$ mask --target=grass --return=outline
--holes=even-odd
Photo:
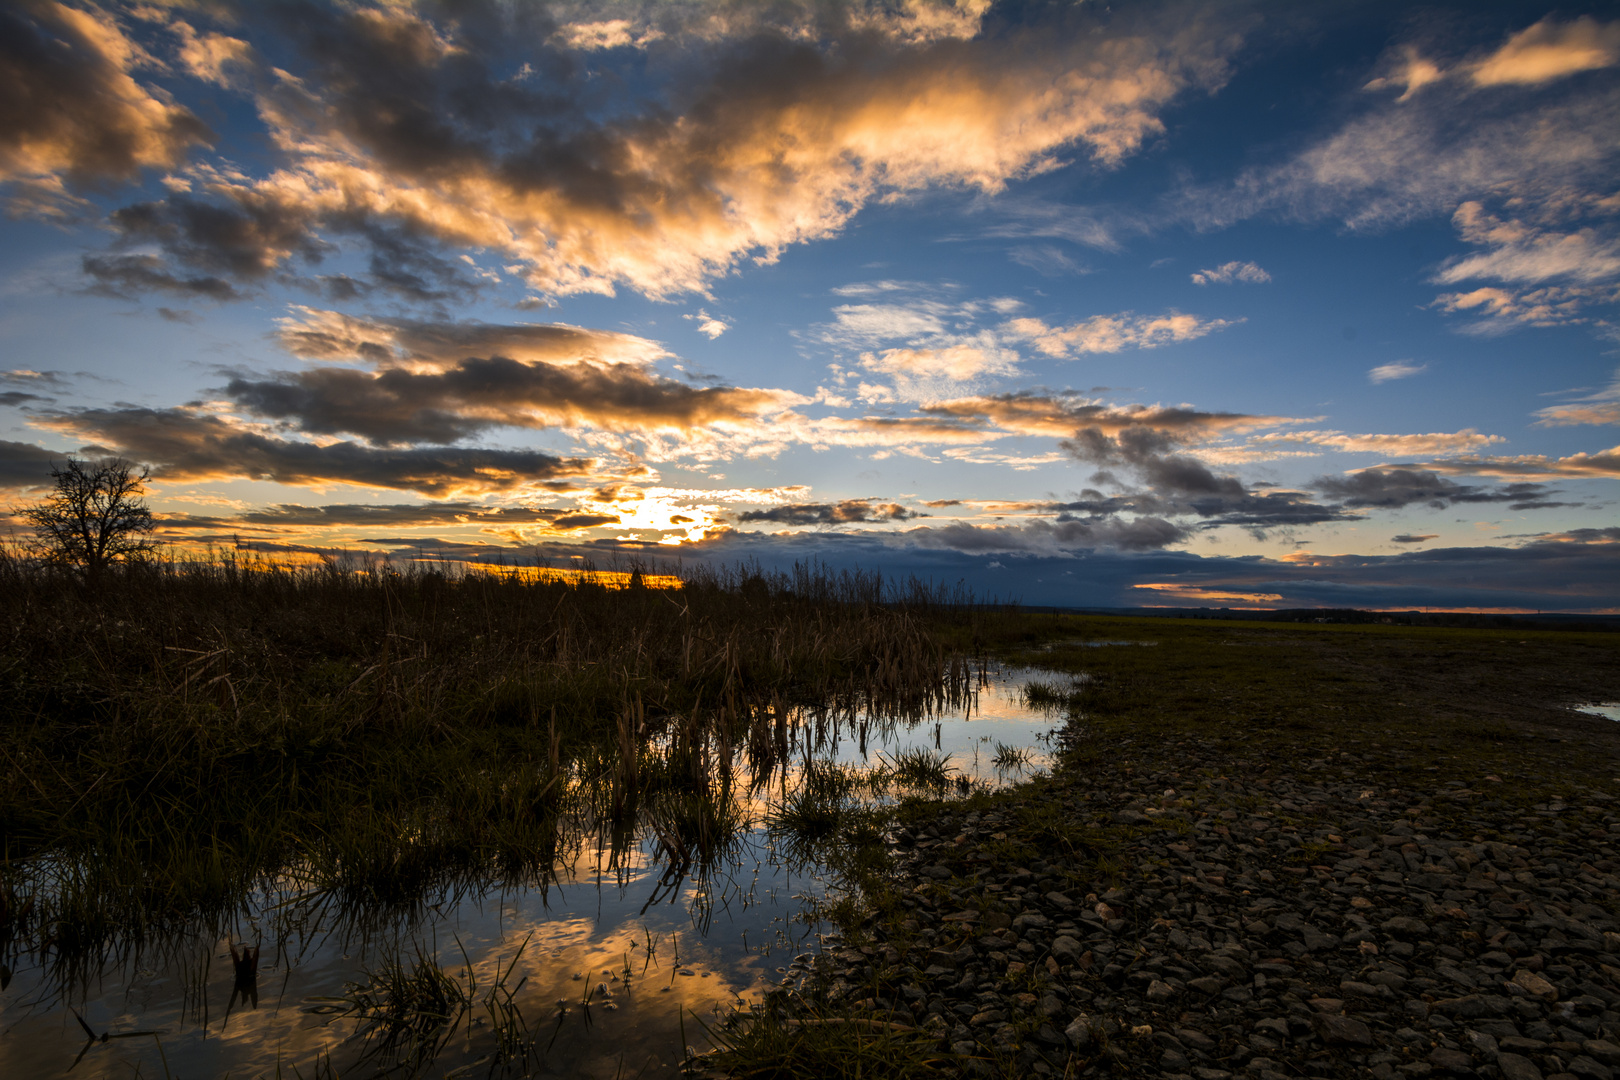
[[[912,1027],[875,1019],[826,1016],[805,1009],[791,1017],[768,1007],[755,1015],[740,1014],[727,1022],[702,1027],[715,1050],[698,1061],[713,1074],[738,1080],[907,1080],[955,1074],[955,1060],[939,1052],[935,1038]]]

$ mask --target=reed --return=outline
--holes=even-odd
[[[807,565],[776,576],[748,567],[660,575],[651,565],[560,573],[459,571],[449,566],[350,559],[298,567],[233,555],[122,568],[89,588],[77,578],[0,551],[0,952],[40,948],[65,963],[144,942],[200,920],[226,925],[252,895],[321,895],[378,908],[410,904],[430,890],[495,881],[543,886],[568,869],[569,855],[599,841],[619,858],[650,832],[675,879],[713,867],[746,822],[736,788],[760,788],[843,723],[902,722],[957,708],[983,670],[966,655],[986,614],[965,593]]]

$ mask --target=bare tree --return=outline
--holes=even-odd
[[[143,467],[137,472],[129,462],[114,457],[91,462],[69,458],[65,466],[51,470],[56,490],[41,503],[21,512],[33,527],[48,562],[80,567],[89,578],[95,578],[110,564],[117,561],[132,562],[146,558],[158,548],[156,542],[148,538],[154,527],[153,515],[141,497],[150,471]]]

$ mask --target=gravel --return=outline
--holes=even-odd
[[[1226,758],[1195,738],[1120,746],[1118,755],[972,803],[944,803],[920,830],[899,829],[892,850],[902,910],[827,941],[787,1000],[800,996],[834,1012],[899,1021],[932,1033],[966,1075],[1163,1076],[1179,1080],[1281,1080],[1285,1077],[1482,1077],[1509,1080],[1613,1080],[1620,1065],[1620,852],[1620,806],[1605,792],[1572,781],[1557,787],[1563,801],[1542,801],[1511,779],[1486,776],[1393,788],[1376,752],[1291,763]],[[1056,806],[1070,832],[1054,836],[1031,825]]]

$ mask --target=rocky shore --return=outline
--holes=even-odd
[[[1388,750],[1293,761],[1271,756],[1240,759],[1188,738],[1122,743],[1078,769],[912,817],[893,836],[896,883],[886,910],[829,942],[782,997],[828,1013],[874,1019],[927,1031],[967,1076],[1164,1076],[1176,1080],[1281,1080],[1286,1077],[1482,1077],[1506,1080],[1615,1080],[1620,1051],[1620,804],[1592,781],[1537,786],[1456,768],[1391,769]]]

